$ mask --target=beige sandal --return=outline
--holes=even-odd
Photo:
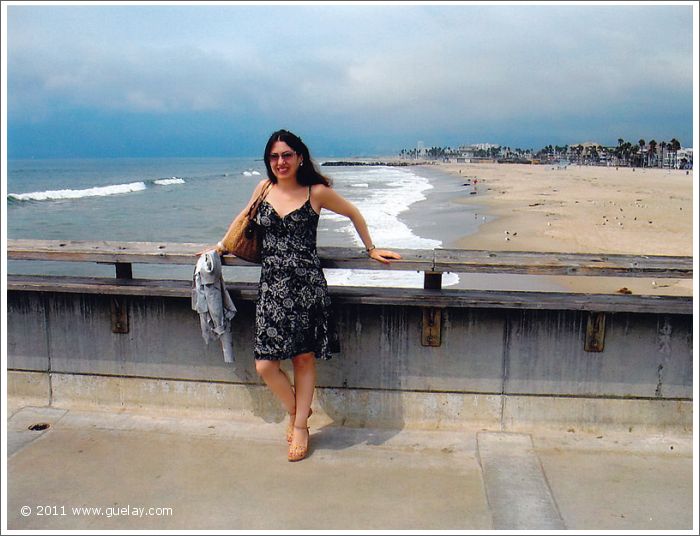
[[[308,454],[308,448],[310,440],[310,434],[307,441],[307,445],[298,445],[291,443],[288,450],[288,461],[293,462],[303,460]],[[300,427],[294,426],[294,428],[304,430],[304,429],[309,433],[309,427]]]
[[[286,439],[288,444],[291,444],[292,440],[295,417],[295,414],[289,414],[290,416],[290,420],[287,427],[286,434]],[[308,418],[310,418],[313,413],[313,411],[310,407],[309,412],[307,419]]]

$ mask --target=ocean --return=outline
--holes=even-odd
[[[193,242],[215,244],[249,199],[255,186],[266,173],[263,160],[250,158],[121,158],[109,159],[8,160],[7,238],[82,240]],[[450,202],[454,198],[465,193],[460,180],[426,167],[354,166],[318,166],[321,171],[332,179],[334,188],[359,208],[367,222],[374,242],[380,248],[429,249],[448,246],[452,240],[477,231],[474,209]],[[423,287],[423,274],[416,272],[370,270],[325,270],[330,285]],[[7,273],[114,276],[113,266],[81,263],[10,261]],[[349,219],[324,210],[319,221],[318,246],[363,246]],[[191,279],[192,268],[187,266],[134,265],[134,277]],[[259,268],[224,267],[226,281],[258,281]],[[458,274],[444,274],[443,286],[458,285]],[[320,165],[325,159],[315,159]]]

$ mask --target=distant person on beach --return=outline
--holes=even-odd
[[[328,359],[339,350],[327,285],[316,250],[317,227],[321,210],[326,209],[349,218],[353,223],[369,257],[383,263],[402,258],[396,252],[375,248],[364,218],[357,208],[331,188],[331,180],[318,172],[307,147],[297,135],[285,130],[279,130],[271,135],[263,152],[268,177],[258,184],[242,213],[246,213],[268,183],[272,184],[258,210],[259,221],[264,230],[260,282],[256,306],[254,352],[256,370],[289,414],[287,436],[289,461],[302,460],[308,453],[309,434],[307,420],[310,415],[316,380],[315,359]],[[291,359],[294,372],[294,385],[280,366],[285,359]],[[220,255],[224,253],[225,237],[215,248]]]

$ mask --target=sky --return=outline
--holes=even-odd
[[[678,139],[683,146],[693,146],[693,8],[691,4],[568,4],[524,5],[455,3],[435,4],[358,3],[296,4],[47,5],[3,3],[7,43],[3,58],[7,113],[7,154],[9,158],[226,156],[260,156],[269,135],[281,127],[297,133],[318,156],[389,155],[422,142],[428,147],[483,143],[534,149],[590,141],[615,146],[619,137],[629,141]]]

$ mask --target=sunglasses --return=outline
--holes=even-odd
[[[293,156],[297,154],[296,152],[285,152],[280,154],[276,153],[271,153],[268,158],[270,162],[277,162],[280,157],[281,157],[284,162],[289,161]]]

